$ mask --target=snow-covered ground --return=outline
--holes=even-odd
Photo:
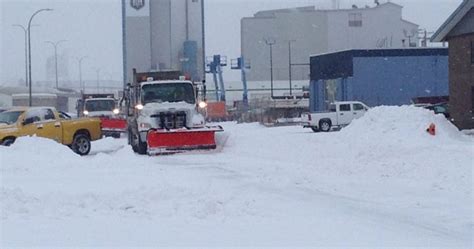
[[[298,247],[341,248],[473,248],[473,195],[474,139],[459,132],[440,115],[436,116],[425,109],[411,107],[380,107],[371,110],[363,117],[339,132],[315,133],[300,127],[266,128],[257,124],[224,123],[225,132],[217,138],[223,150],[200,153],[196,152],[156,157],[134,155],[123,139],[114,140],[109,138],[94,142],[92,155],[80,158],[66,147],[49,140],[38,138],[20,138],[12,147],[0,147],[0,209],[0,248],[21,247],[86,247],[131,248],[152,246],[199,248],[247,247],[258,248],[265,247],[294,248]],[[436,136],[431,136],[425,131],[430,123],[436,124]]]

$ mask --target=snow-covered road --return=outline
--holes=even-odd
[[[1,172],[0,198],[1,224],[0,248],[17,246],[76,247],[104,246],[109,248],[148,246],[186,246],[190,248],[243,246],[292,248],[296,247],[379,248],[389,247],[472,248],[473,227],[473,176],[474,140],[458,132],[440,116],[436,116],[425,110],[411,107],[383,107],[373,109],[365,116],[340,132],[326,133],[314,133],[300,127],[266,128],[257,124],[223,123],[225,133],[219,134],[219,143],[225,143],[222,151],[153,157],[135,155],[123,140],[105,139],[94,143],[92,156],[80,158],[65,147],[48,140],[37,138],[21,138],[10,148],[0,148]],[[431,137],[424,130],[432,122],[437,125],[438,136]]]

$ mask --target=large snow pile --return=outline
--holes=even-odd
[[[193,152],[168,156],[150,157],[133,154],[125,139],[104,139],[93,143],[91,156],[78,157],[68,147],[40,138],[20,138],[11,148],[0,147],[0,209],[0,247],[17,246],[87,247],[106,246],[110,248],[154,246],[187,246],[193,248],[241,246],[294,248],[299,247],[345,248],[349,247],[372,248],[436,247],[445,248],[471,248],[473,227],[472,208],[472,183],[474,140],[458,131],[442,117],[420,108],[406,107],[381,107],[372,109],[364,116],[339,132],[315,133],[301,127],[267,128],[257,124],[222,123],[226,132],[219,134],[217,140],[224,148],[213,152]],[[437,126],[437,136],[431,136],[425,130],[432,122]]]
[[[380,106],[372,109],[361,118],[353,121],[350,125],[342,130],[341,135],[355,141],[361,141],[376,145],[380,143],[405,143],[408,145],[422,145],[427,143],[431,145],[439,143],[453,142],[453,140],[462,141],[467,141],[467,138],[451,123],[442,114],[436,115],[431,111],[425,109],[412,106]],[[434,124],[436,128],[436,136],[432,136],[426,131],[431,124]]]
[[[465,174],[465,169],[473,166],[474,152],[473,139],[465,135],[460,131],[442,115],[436,115],[432,112],[425,109],[411,106],[384,106],[373,108],[361,118],[353,121],[350,125],[343,129],[336,136],[341,143],[340,148],[347,148],[347,157],[353,157],[355,164],[349,169],[357,174],[377,174],[385,176],[394,176],[412,178],[418,178],[422,175],[424,179],[440,181],[444,178],[452,178],[448,182],[463,184],[467,188],[471,183]],[[426,131],[431,124],[435,124],[436,135],[432,136]],[[460,161],[461,158],[469,159],[466,161]]]
[[[66,167],[72,164],[80,162],[80,157],[69,148],[52,140],[39,137],[19,137],[11,147],[0,147],[0,157],[2,164],[1,171],[10,170],[14,171],[17,170],[31,170],[36,168],[38,169],[45,170],[50,167]]]

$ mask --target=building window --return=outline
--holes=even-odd
[[[361,104],[353,104],[353,110],[356,111],[360,111],[365,109],[363,105]]]
[[[349,27],[362,27],[362,13],[349,13]]]
[[[351,111],[351,109],[350,104],[341,104],[340,107],[340,111],[342,112],[347,111]]]

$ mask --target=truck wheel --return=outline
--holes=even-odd
[[[331,129],[331,122],[328,120],[321,120],[319,124],[319,127],[321,131],[325,132],[329,132]]]
[[[137,148],[135,144],[135,139],[134,139],[132,130],[129,127],[127,136],[128,138],[128,144],[131,145],[132,149],[136,154],[137,152]]]
[[[77,134],[74,138],[71,147],[74,152],[82,156],[89,154],[91,148],[91,144],[90,140],[88,136],[84,134]]]
[[[140,136],[138,136],[137,152],[136,150],[136,152],[141,155],[146,155],[147,153],[147,144],[146,142],[142,142]]]
[[[320,131],[318,127],[312,126],[311,128],[313,132],[319,132]]]
[[[1,144],[1,145],[5,146],[9,146],[14,143],[15,139],[16,138],[7,138],[3,140]]]
[[[147,153],[147,144],[146,142],[142,142],[139,134],[135,137],[134,132],[133,134],[132,130],[129,130],[129,142],[131,145],[134,152],[141,155],[146,155]]]

